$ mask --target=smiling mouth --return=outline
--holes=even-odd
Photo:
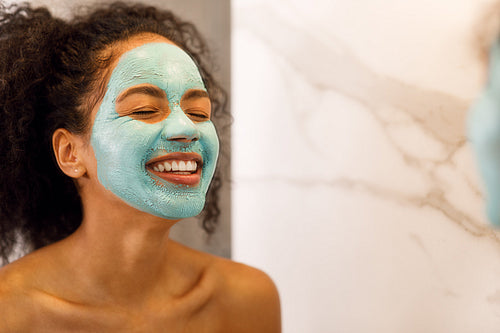
[[[162,179],[171,183],[192,186],[196,185],[200,182],[201,176],[201,171],[203,163],[200,155],[195,153],[179,153],[171,153],[154,158],[146,163],[146,169],[153,174]]]
[[[197,169],[197,161],[191,161],[175,160],[173,161],[163,161],[155,163],[150,166],[153,170],[157,172],[161,172],[177,174],[181,174],[183,175],[196,173]]]

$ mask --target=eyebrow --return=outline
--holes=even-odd
[[[199,89],[192,89],[190,90],[189,90],[183,95],[181,99],[183,100],[195,98],[209,98],[209,96],[207,92],[203,90]]]
[[[166,93],[161,89],[159,87],[147,85],[145,86],[139,86],[130,88],[127,90],[121,95],[120,95],[116,101],[117,104],[129,96],[133,94],[142,94],[149,95],[155,97],[162,98],[166,97]]]

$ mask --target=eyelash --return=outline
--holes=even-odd
[[[186,113],[189,117],[201,119],[206,120],[210,119],[209,118],[209,116],[203,113],[199,113],[190,112]]]
[[[204,122],[205,121],[210,120],[210,116],[205,113],[193,112],[186,112],[186,115],[194,121],[200,122]],[[132,115],[139,117],[145,117],[152,116],[158,113],[158,110],[150,109],[143,109],[141,110],[137,110],[130,113],[129,116]]]
[[[132,114],[137,115],[149,115],[154,114],[158,112],[157,110],[140,110],[132,112]]]

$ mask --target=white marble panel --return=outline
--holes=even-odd
[[[416,332],[497,332],[500,325],[500,235],[488,226],[484,212],[482,189],[471,150],[464,133],[467,108],[482,86],[485,65],[478,56],[475,33],[482,16],[492,1],[395,1],[385,0],[331,1],[278,1],[234,0],[233,5],[233,109],[235,120],[233,131],[233,253],[235,259],[262,268],[274,278],[282,297],[284,332]]]

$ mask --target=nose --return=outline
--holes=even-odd
[[[171,141],[186,142],[190,142],[198,140],[200,136],[200,133],[198,128],[192,120],[188,118],[184,111],[179,107],[175,107],[172,111],[168,117],[163,121],[162,138]]]

